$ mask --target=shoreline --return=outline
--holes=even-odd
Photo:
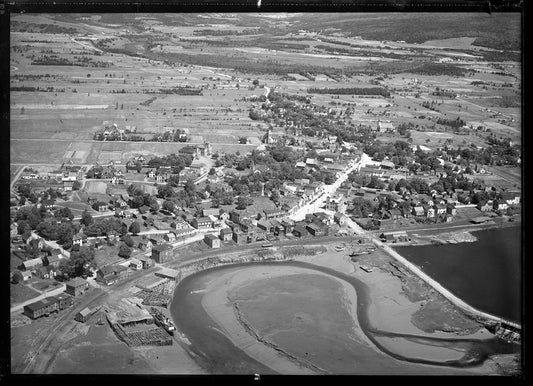
[[[492,338],[491,334],[480,325],[475,332],[441,331],[426,332],[418,328],[412,321],[413,314],[420,309],[421,302],[413,302],[408,299],[402,288],[401,280],[389,272],[357,273],[349,259],[339,259],[339,254],[330,251],[322,255],[297,257],[294,261],[300,261],[354,275],[368,286],[371,300],[367,313],[372,328],[397,333],[412,334],[423,337],[450,339],[460,339],[483,340]],[[287,371],[288,368],[299,369],[287,364],[295,361],[306,366],[306,361],[301,358],[295,358],[259,335],[247,322],[229,300],[228,295],[232,288],[240,287],[259,278],[250,266],[233,273],[228,273],[210,282],[202,301],[202,307],[221,328],[230,340],[249,355],[277,371],[284,370],[282,374],[293,374],[298,372]],[[450,359],[460,359],[465,352],[453,348],[437,350],[429,345],[415,344],[406,340],[399,343],[394,339],[377,338],[382,345],[402,355],[416,353],[413,357],[431,358],[440,363]],[[340,282],[343,288],[343,306],[352,316],[354,331],[364,344],[380,351],[360,328],[357,316],[357,294],[355,288],[349,283],[339,278],[311,269],[313,274],[321,274]],[[489,359],[479,366],[467,369],[466,374],[497,374]],[[298,271],[303,272],[299,267],[276,267],[276,269],[284,272],[269,273],[268,277],[289,275]],[[456,370],[450,367],[442,366],[442,370],[445,374],[447,369]],[[239,272],[246,270],[245,277],[239,277]],[[389,283],[384,290],[383,283]],[[429,365],[435,368],[441,367],[437,365]]]

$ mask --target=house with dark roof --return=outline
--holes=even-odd
[[[518,205],[520,202],[520,194],[515,192],[502,192],[501,195],[502,200],[503,200],[509,205]]]
[[[494,200],[493,207],[496,210],[504,210],[508,209],[509,205],[505,200],[501,199],[497,200]]]
[[[36,319],[43,316],[47,316],[54,312],[59,312],[59,305],[57,299],[54,297],[48,297],[33,303],[31,303],[25,306],[24,307],[23,313],[32,319]]]
[[[42,258],[43,264],[45,266],[52,266],[57,268],[58,267],[60,262],[61,262],[61,254],[53,253],[51,254]]]
[[[212,234],[206,234],[204,237],[204,242],[211,248],[220,248],[220,239],[216,236]]]
[[[307,225],[306,228],[311,235],[315,237],[320,236],[324,236],[328,234],[328,227],[324,224],[320,222],[316,221],[312,223]]]
[[[434,207],[436,211],[436,216],[446,213],[446,206],[441,204],[436,204]]]
[[[53,266],[44,266],[36,269],[36,274],[39,278],[44,279],[52,279],[58,274],[57,269]]]
[[[29,271],[37,269],[43,266],[43,262],[41,258],[33,258],[35,259],[30,259],[25,261],[19,266],[21,270],[24,270]]]
[[[97,273],[96,281],[100,282],[106,285],[111,285],[125,277],[127,269],[126,267],[119,265],[109,265],[100,268]]]
[[[414,216],[418,216],[420,217],[425,215],[425,212],[423,207],[419,205],[417,205],[412,208],[412,213]]]
[[[295,225],[292,232],[295,236],[300,238],[305,237],[307,236],[309,232],[308,231],[305,226],[298,224],[299,225]]]
[[[477,204],[476,208],[479,210],[483,212],[488,212],[493,210],[493,207],[494,205],[492,200],[490,200],[486,202],[481,202]]]
[[[233,231],[232,238],[234,242],[240,245],[243,244],[247,243],[247,234],[243,232],[238,228],[235,228]]]
[[[140,239],[136,247],[144,252],[151,252],[152,246],[152,242],[148,239]]]
[[[87,236],[82,232],[80,232],[73,236],[72,243],[74,245],[79,245],[81,246],[86,244],[87,242]]]

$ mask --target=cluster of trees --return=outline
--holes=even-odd
[[[144,193],[142,189],[139,185],[135,184],[130,184],[127,189],[128,194],[131,196],[130,201],[130,207],[134,208],[138,208],[144,205],[149,206],[152,211],[156,211],[159,210],[159,205],[156,199],[148,193]]]
[[[23,239],[27,239],[30,235],[33,229],[41,236],[47,239],[54,240],[58,240],[59,244],[67,243],[66,248],[70,247],[69,243],[72,241],[72,236],[79,230],[79,226],[71,222],[74,217],[69,208],[61,208],[57,209],[52,213],[48,213],[44,207],[38,208],[35,206],[25,206],[18,210],[13,219],[17,222],[17,232],[21,234]]]
[[[461,77],[466,75],[468,71],[463,68],[456,65],[446,63],[424,62],[424,63],[411,69],[409,72],[419,74],[434,76],[442,75],[453,76]]]
[[[96,269],[95,254],[94,248],[87,246],[81,246],[75,245],[69,259],[63,259],[60,264],[59,267],[65,279],[87,275],[92,275],[91,269]]]
[[[334,135],[338,137],[339,143],[343,141],[364,144],[375,139],[376,135],[372,132],[370,127],[362,125],[354,126],[349,118],[350,114],[349,110],[339,114],[334,111],[329,111],[328,107],[312,104],[309,97],[298,95],[290,95],[285,93],[271,92],[269,96],[270,104],[263,103],[260,109],[251,109],[250,112],[252,119],[262,120],[268,123],[281,127],[287,127],[290,121],[294,127],[302,127],[302,133],[307,136],[315,136]]]
[[[454,120],[452,119],[448,119],[440,117],[439,117],[436,122],[438,124],[448,126],[454,129],[457,129],[462,127],[466,125],[466,122],[458,117]]]
[[[191,178],[185,182],[184,187],[182,190],[177,191],[173,189],[173,185],[169,183],[165,185],[160,185],[158,188],[158,197],[165,199],[162,205],[162,209],[166,210],[170,212],[174,211],[178,207],[192,207],[198,199],[198,193],[196,190],[196,186]]]
[[[106,236],[109,232],[114,231],[120,235],[124,235],[128,231],[125,226],[118,218],[113,217],[111,218],[98,218],[93,221],[88,225],[84,227],[84,233],[88,236],[94,237],[95,236]]]
[[[435,91],[431,93],[433,94],[431,95],[437,96],[450,98],[454,98],[458,95],[456,93],[450,90],[442,89],[440,87],[436,87]]]
[[[152,139],[152,141],[159,142],[186,142],[187,138],[184,131],[179,129],[178,129],[173,132],[171,131],[167,131],[161,134],[155,134]]]
[[[309,93],[323,94],[348,95],[376,95],[386,97],[390,97],[390,92],[388,89],[381,87],[351,87],[347,88],[310,88],[306,91]]]
[[[398,134],[409,138],[410,136],[410,130],[416,129],[414,128],[416,127],[412,122],[404,123],[406,122],[401,122],[396,128]]]
[[[162,157],[154,157],[148,161],[148,166],[154,168],[158,168],[162,166],[170,166],[172,174],[178,174],[182,169],[191,165],[193,158],[191,155],[177,155],[173,153]]]
[[[95,61],[88,57],[73,57],[77,60],[72,60],[54,55],[44,55],[40,57],[33,58],[31,65],[47,65],[70,66],[92,67],[103,68],[107,68],[111,66],[111,64],[107,62],[101,61]]]
[[[376,161],[381,161],[387,157],[396,165],[401,166],[407,166],[407,158],[413,155],[412,145],[408,142],[402,140],[398,140],[393,143],[383,143],[378,140],[370,142],[368,142],[364,145],[363,150],[365,153],[371,155]]]
[[[198,89],[190,87],[176,87],[172,88],[168,88],[164,89],[160,88],[159,91],[162,94],[174,94],[178,95],[195,96],[199,96],[203,95],[201,89]]]
[[[25,86],[11,86],[9,91],[13,91],[34,92],[65,92],[65,88],[56,88],[52,86],[43,87]],[[23,114],[22,108],[21,110],[21,114]]]

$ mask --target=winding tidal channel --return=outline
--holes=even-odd
[[[366,284],[356,278],[328,268],[307,263],[291,262],[239,264],[209,269],[187,277],[176,288],[171,308],[173,318],[179,330],[191,343],[191,349],[197,356],[199,364],[212,374],[259,374],[294,373],[381,375],[476,375],[475,368],[481,366],[491,355],[515,353],[520,348],[497,338],[479,339],[409,334],[379,330],[373,327],[368,315],[368,308],[372,301],[370,291]],[[213,310],[205,305],[209,303],[225,311],[248,328],[247,334],[255,343],[236,346],[234,337],[228,336],[228,329],[215,320]],[[250,346],[258,345],[270,349],[278,359],[268,362],[259,355],[250,355]],[[246,283],[222,290],[220,279],[248,276]],[[354,291],[356,304],[351,304],[346,295],[348,291]],[[279,365],[279,361],[285,361],[287,366]],[[302,369],[293,372],[292,368]]]

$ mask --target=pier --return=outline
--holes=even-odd
[[[519,342],[521,328],[520,324],[477,309],[463,301],[441,285],[441,284],[426,274],[418,267],[406,259],[391,247],[378,240],[372,233],[364,231],[361,227],[348,217],[346,223],[356,234],[369,237],[375,245],[387,253],[397,261],[407,268],[418,277],[438,292],[453,304],[466,313],[474,317],[484,324],[498,335],[505,339],[508,336],[512,336],[512,341]]]

